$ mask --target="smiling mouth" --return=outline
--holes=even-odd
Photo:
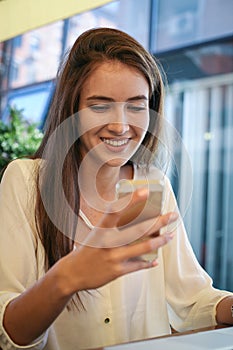
[[[108,145],[115,147],[119,147],[125,145],[129,142],[130,139],[126,138],[128,139],[117,140],[115,139],[111,139],[101,138],[102,141]]]

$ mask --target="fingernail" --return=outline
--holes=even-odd
[[[174,220],[178,219],[178,213],[174,212],[170,214],[169,219],[173,221]]]
[[[170,233],[165,233],[164,236],[167,242],[173,239],[175,234],[176,233],[172,232]]]
[[[158,259],[157,258],[151,261],[152,268],[153,267],[154,267],[158,265]]]

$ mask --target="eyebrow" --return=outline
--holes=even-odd
[[[116,102],[113,98],[105,96],[99,95],[94,95],[87,98],[88,101],[95,100],[100,100],[112,102]],[[143,100],[147,101],[149,99],[144,95],[136,95],[138,96],[134,96],[127,99],[126,102],[141,100]]]

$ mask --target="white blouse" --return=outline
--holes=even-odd
[[[92,290],[88,294],[85,290],[80,293],[85,309],[69,311],[65,308],[48,330],[32,343],[26,346],[19,346],[12,341],[3,326],[4,311],[8,303],[27,289],[45,274],[44,265],[44,250],[39,238],[34,223],[34,216],[32,192],[34,181],[33,169],[37,161],[33,160],[16,160],[11,163],[5,172],[0,188],[0,346],[3,350],[24,349],[66,350],[93,349],[119,343],[159,336],[170,333],[170,325],[179,331],[199,328],[216,324],[215,315],[217,303],[224,297],[233,293],[218,290],[213,288],[211,279],[198,263],[195,257],[187,237],[182,220],[177,225],[175,238],[165,246],[159,250],[159,265],[153,268],[132,273],[119,278],[112,282],[96,290]],[[176,202],[170,184],[166,178],[165,185],[165,198],[163,212],[176,210]],[[158,170],[153,167],[148,177],[153,178],[158,176]],[[134,179],[143,178],[143,172],[135,169]]]

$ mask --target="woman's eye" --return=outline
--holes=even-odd
[[[129,111],[136,112],[145,111],[146,109],[146,107],[145,106],[133,105],[128,105],[127,108]]]
[[[108,111],[110,108],[110,106],[105,104],[97,104],[89,106],[90,109],[95,112],[99,112],[99,113]]]

